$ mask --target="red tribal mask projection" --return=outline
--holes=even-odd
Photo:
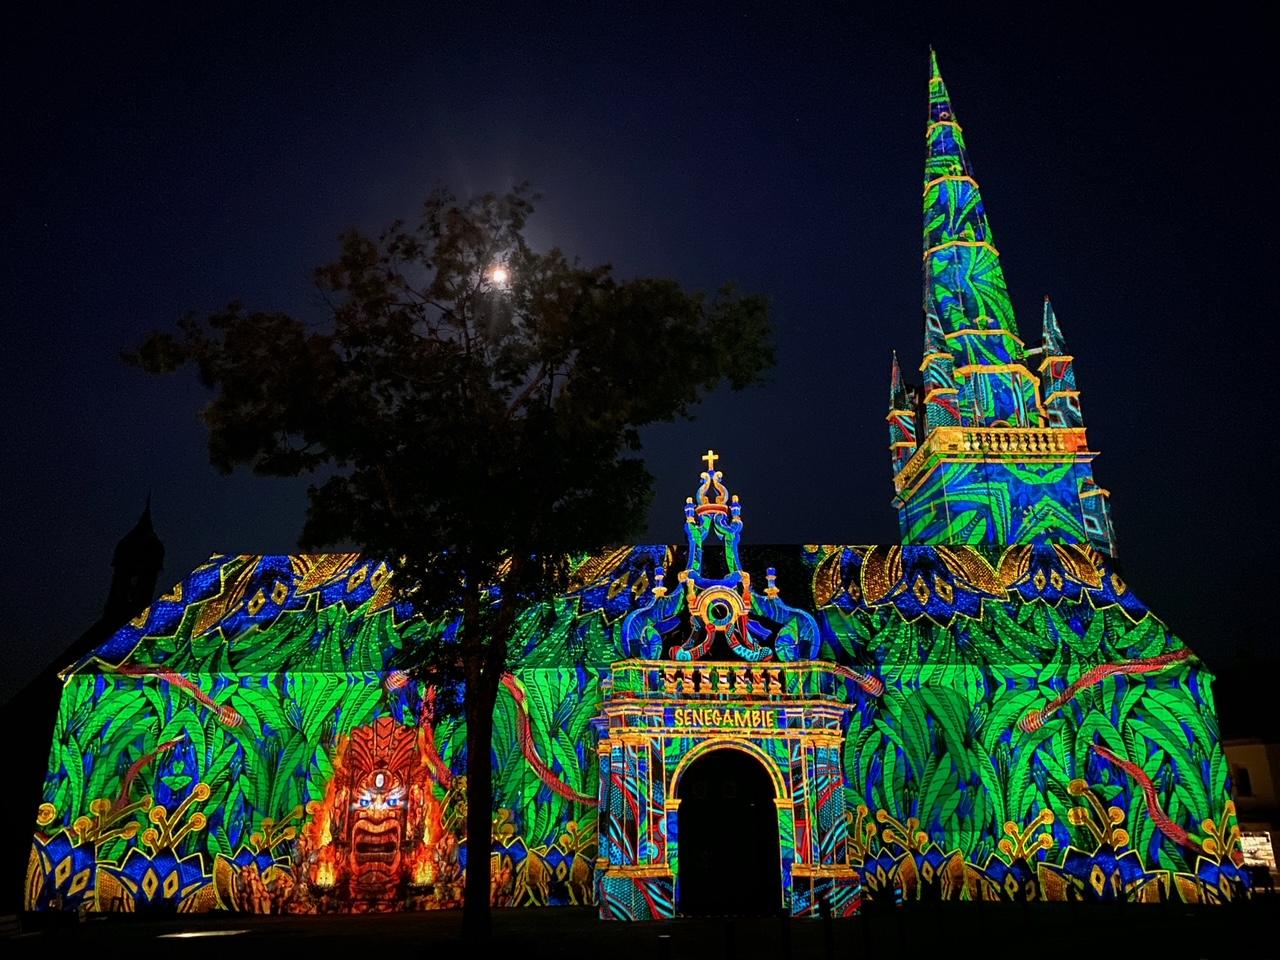
[[[368,726],[354,729],[340,753],[323,809],[315,819],[321,845],[316,885],[350,897],[355,909],[387,909],[402,896],[427,848],[431,808],[436,807],[427,787],[415,731],[384,716]]]

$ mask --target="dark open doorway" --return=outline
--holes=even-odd
[[[780,864],[775,791],[769,774],[758,760],[736,749],[715,749],[695,760],[681,776],[677,793],[680,803],[678,818],[679,862],[678,910],[684,915],[761,915],[777,913],[782,905]]]

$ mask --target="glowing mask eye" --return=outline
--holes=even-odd
[[[399,806],[399,799],[395,797],[391,797],[388,802],[389,806],[394,807]]]
[[[361,807],[368,807],[370,803],[369,799],[365,798],[361,798],[360,803]]]

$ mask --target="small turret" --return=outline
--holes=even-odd
[[[164,547],[154,530],[152,523],[150,495],[148,495],[144,510],[134,527],[119,541],[114,551],[112,562],[113,572],[110,590],[103,614],[103,621],[117,625],[124,623],[144,609],[153,599],[159,574],[163,567]]]
[[[1087,539],[1095,548],[1113,557],[1117,555],[1115,532],[1111,517],[1109,498],[1109,491],[1099,486],[1091,475],[1081,480],[1079,496]]]
[[[914,391],[904,383],[898,359],[895,351],[892,358],[890,402],[887,420],[889,427],[891,456],[894,476],[900,472],[917,448],[916,421]]]
[[[1068,354],[1050,299],[1047,295],[1044,300],[1042,353],[1039,369],[1041,392],[1045,409],[1052,427],[1083,427],[1083,419],[1073,365],[1073,357]]]
[[[1065,343],[1053,309],[1050,297],[1046,293],[1044,300],[1042,327],[1042,347],[1045,356],[1056,355],[1065,355],[1066,351]]]

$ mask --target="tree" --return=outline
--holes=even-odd
[[[214,396],[204,412],[211,462],[224,472],[246,464],[259,474],[282,476],[319,473],[300,540],[305,549],[342,542],[394,560],[396,588],[428,616],[451,615],[459,628],[407,653],[406,668],[428,683],[460,683],[467,730],[467,836],[473,840],[466,878],[464,929],[470,936],[488,933],[492,784],[490,753],[494,709],[517,613],[564,588],[571,557],[631,537],[642,527],[653,480],[640,459],[639,427],[688,416],[699,400],[725,382],[736,390],[759,381],[774,360],[767,304],[761,296],[739,296],[728,286],[709,298],[665,279],[618,280],[608,266],[585,267],[556,250],[532,251],[522,233],[537,198],[523,185],[504,195],[489,194],[462,202],[442,189],[430,194],[416,223],[395,222],[376,239],[352,230],[342,236],[338,259],[315,272],[332,316],[318,329],[284,313],[247,311],[237,303],[211,315],[185,317],[176,333],[154,333],[128,359],[155,373],[192,364]]]

